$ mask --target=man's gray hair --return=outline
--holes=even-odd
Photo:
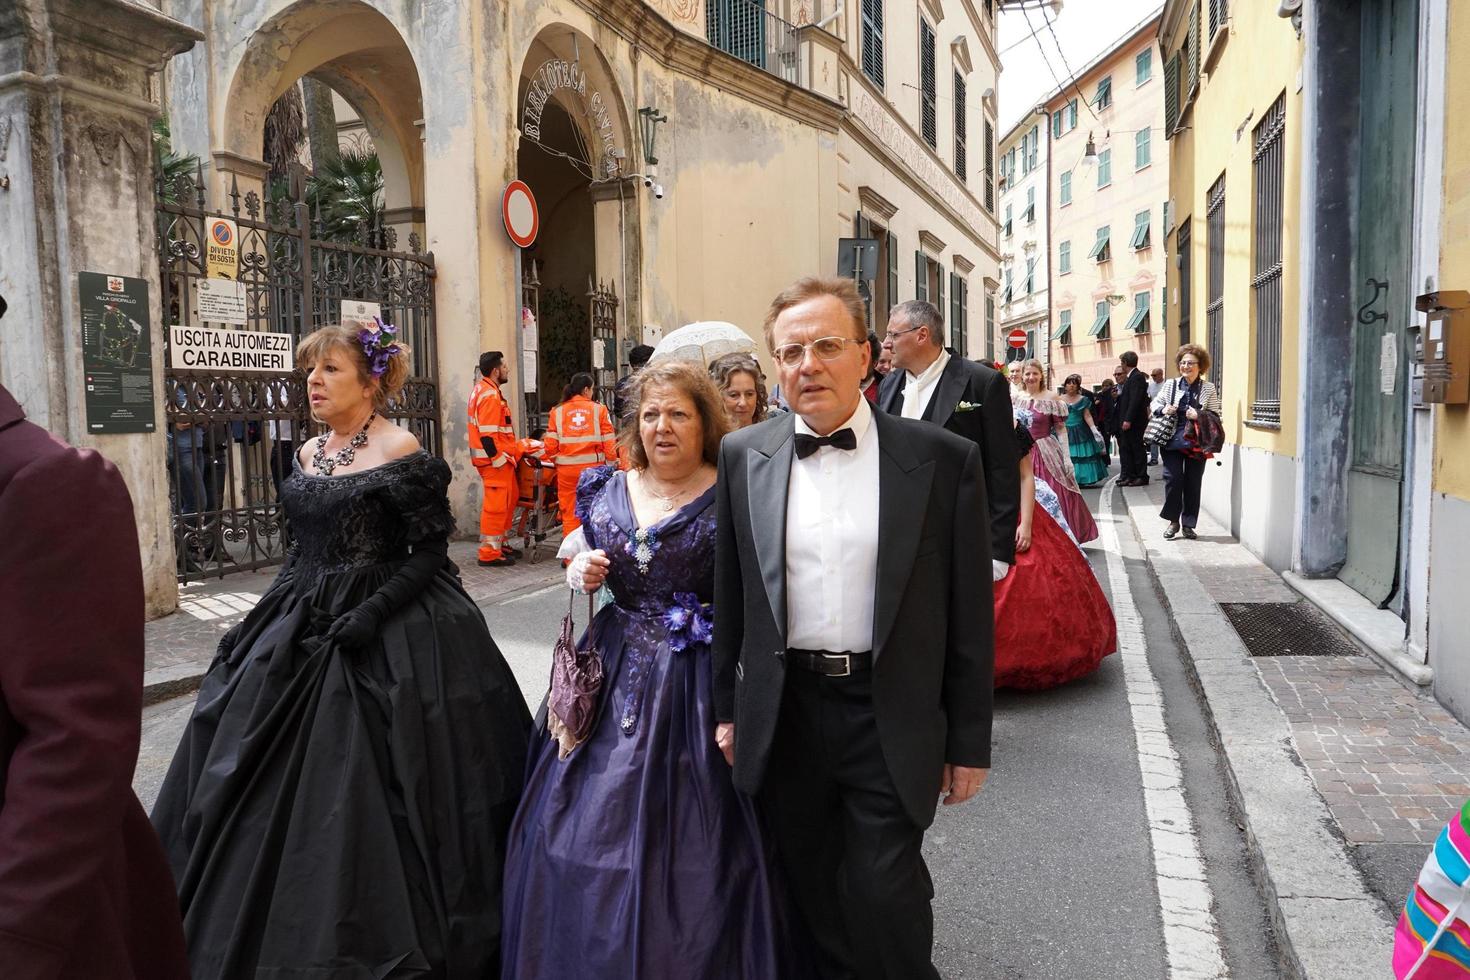
[[[928,327],[930,340],[933,346],[944,346],[944,323],[942,315],[935,305],[926,301],[914,300],[900,303],[891,308],[889,316],[891,322],[895,319],[901,320],[915,327]]]

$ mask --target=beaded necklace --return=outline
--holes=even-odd
[[[312,459],[312,464],[319,474],[330,477],[337,466],[349,466],[353,462],[356,450],[368,444],[368,430],[376,416],[376,412],[371,412],[361,430],[351,437],[348,443],[330,457],[326,456],[325,448],[330,432],[318,436],[316,449]]]

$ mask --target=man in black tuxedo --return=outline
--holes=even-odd
[[[994,582],[1003,578],[1014,561],[1015,534],[1020,514],[1020,482],[1013,414],[1008,380],[992,368],[964,358],[945,348],[943,318],[936,306],[925,301],[907,301],[892,308],[883,347],[891,351],[893,369],[879,389],[878,406],[887,413],[934,423],[971,441],[979,448],[988,505]]]
[[[1119,359],[1126,373],[1117,405],[1120,466],[1120,486],[1143,486],[1148,484],[1147,455],[1143,440],[1150,413],[1149,400],[1147,396],[1148,377],[1137,369],[1138,357],[1134,351],[1125,351]]]
[[[978,446],[942,429],[873,410],[859,390],[869,359],[862,301],[850,279],[803,279],[775,298],[764,329],[793,412],[726,436],[721,447],[717,493],[714,665],[716,740],[733,766],[735,787],[757,797],[769,820],[793,894],[817,944],[823,976],[938,980],[931,962],[933,889],[920,848],[941,793],[946,804],[960,803],[977,793],[990,768],[993,631],[985,489]]]

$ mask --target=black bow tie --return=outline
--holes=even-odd
[[[851,451],[856,449],[857,441],[855,433],[849,428],[842,428],[825,437],[819,437],[802,433],[795,434],[795,451],[798,459],[804,459],[815,453],[823,446],[830,446],[837,449]]]

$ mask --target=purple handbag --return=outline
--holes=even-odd
[[[578,650],[573,633],[574,625],[569,597],[569,609],[562,622],[560,634],[553,648],[551,678],[547,706],[547,730],[558,745],[558,758],[564,760],[589,737],[596,717],[598,699],[604,676],[602,660],[594,648]],[[589,594],[589,625],[593,606],[593,598]]]

